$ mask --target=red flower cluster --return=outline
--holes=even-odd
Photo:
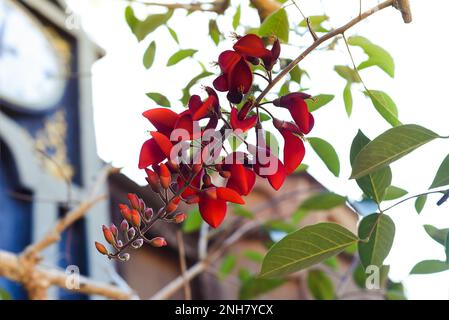
[[[151,136],[142,146],[138,166],[146,171],[148,183],[152,190],[159,195],[164,204],[163,208],[155,215],[146,208],[142,200],[133,195],[129,197],[131,206],[119,205],[124,219],[122,224],[128,241],[125,245],[118,238],[115,226],[102,228],[107,242],[115,247],[119,253],[112,255],[100,244],[96,244],[99,251],[111,257],[117,256],[128,244],[139,245],[136,240],[146,241],[155,246],[166,245],[165,240],[159,238],[148,241],[143,235],[157,219],[180,223],[185,219],[185,213],[176,213],[181,202],[198,205],[201,216],[209,225],[215,228],[221,224],[226,214],[228,202],[239,204],[245,203],[242,197],[247,196],[254,187],[256,176],[267,179],[271,186],[277,190],[283,185],[285,178],[299,166],[305,154],[303,136],[311,131],[315,121],[308,109],[306,101],[310,96],[300,92],[288,94],[272,101],[265,101],[262,107],[254,97],[244,97],[253,87],[253,65],[261,65],[266,74],[266,80],[270,82],[272,78],[272,70],[280,55],[280,41],[275,40],[270,50],[266,48],[261,38],[253,34],[238,38],[232,49],[219,54],[218,64],[222,73],[213,83],[216,90],[227,93],[230,106],[230,111],[221,108],[219,97],[212,87],[205,87],[207,96],[204,100],[198,95],[191,96],[185,111],[178,113],[166,108],[155,108],[144,112],[143,114],[157,130],[150,132]],[[265,140],[265,136],[259,116],[260,107],[270,115],[274,125],[284,139],[283,162],[277,157]],[[239,151],[228,153],[222,142],[227,139],[229,129],[235,136],[252,129],[256,129],[256,145],[243,141],[247,151]],[[265,106],[269,103],[288,110],[293,121],[285,121],[275,118]],[[222,155],[223,149],[227,155]]]

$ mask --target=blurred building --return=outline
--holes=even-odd
[[[60,1],[40,0],[0,0],[0,139],[1,165],[0,186],[0,249],[18,253],[32,242],[42,237],[54,223],[88,194],[90,185],[103,164],[97,156],[93,123],[90,70],[92,65],[101,55],[101,50],[93,44],[77,25],[76,20]],[[121,219],[116,205],[126,201],[126,193],[133,192],[144,198],[147,203],[157,209],[160,204],[149,188],[140,187],[122,174],[114,174],[103,188],[105,192],[109,191],[110,199],[97,205],[82,219],[65,232],[61,242],[45,251],[43,265],[65,267],[76,264],[82,273],[99,281],[113,281],[109,272],[112,264],[96,252],[93,242],[102,238],[101,225],[112,221],[119,225]],[[176,233],[179,226],[170,224],[156,224],[150,233],[167,238],[170,247],[159,249],[146,247],[133,253],[131,262],[117,265],[118,272],[142,298],[148,298],[180,274]],[[228,251],[237,257],[237,267],[222,281],[217,275],[220,259],[211,264],[210,268],[191,282],[193,298],[202,299],[236,299],[240,290],[239,269],[256,275],[260,267],[256,262],[245,259],[244,254],[249,250],[264,253],[268,245],[284,231],[262,224],[243,237]],[[291,215],[305,198],[325,189],[305,172],[290,176],[281,192],[275,193],[264,180],[258,180],[255,190],[247,199],[248,209],[256,214],[258,218],[265,217],[271,221],[280,220]],[[327,220],[341,223],[351,230],[355,229],[357,218],[349,208],[342,207],[324,212],[315,212],[302,220],[303,224]],[[303,274],[299,275],[261,297],[266,298],[301,299],[308,297]],[[200,259],[198,255],[199,231],[184,235],[187,264],[192,265]],[[210,247],[221,243],[224,237],[244,222],[245,218],[229,213],[225,228],[220,229],[210,243]],[[0,288],[4,288],[16,299],[27,297],[21,287],[0,276]],[[55,289],[49,297],[82,299],[87,297],[62,290]],[[340,270],[344,271],[349,266],[350,256],[341,255]],[[179,290],[172,298],[183,298],[183,291]]]

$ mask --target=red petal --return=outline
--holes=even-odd
[[[304,99],[311,96],[303,93],[297,92],[298,93],[293,93],[280,98],[275,104],[288,109],[293,119],[303,133],[306,134],[310,132],[313,126],[313,118],[309,112],[307,104]]]
[[[238,112],[236,108],[232,107],[231,109],[230,120],[231,125],[234,130],[239,129],[245,132],[252,128],[256,125],[257,119],[257,115],[254,115],[248,118],[241,120],[239,120],[238,116]]]
[[[271,55],[270,51],[266,49],[262,40],[260,37],[254,34],[249,34],[242,37],[235,43],[233,47],[236,52],[242,55],[247,56],[260,58]]]
[[[251,170],[245,167],[241,164],[228,164],[230,165],[225,165],[225,169],[231,173],[231,177],[229,178],[226,186],[234,190],[242,195],[248,195],[254,187],[255,181],[255,173]]]
[[[144,112],[143,115],[145,117],[152,123],[157,130],[166,135],[169,136],[175,125],[179,117],[179,115],[171,110],[166,108],[154,108],[156,109],[151,109]]]
[[[217,100],[215,96],[209,96],[197,111],[192,115],[192,119],[193,121],[197,121],[205,117],[209,112],[213,110],[215,103],[216,105]]]
[[[176,121],[175,129],[183,129],[187,131],[188,135],[184,137],[184,134],[182,138],[177,141],[184,140],[188,139],[186,140],[192,139],[193,133],[193,121],[189,111],[187,111],[181,115],[177,122]]]
[[[223,73],[227,73],[232,70],[235,65],[236,64],[241,60],[241,56],[235,52],[231,50],[226,50],[220,54],[218,61],[218,63]]]
[[[202,105],[202,101],[200,97],[201,96],[196,95],[192,95],[189,100],[188,104],[189,110],[190,110],[192,114],[198,110],[201,106]]]
[[[235,65],[229,73],[228,76],[228,80],[230,89],[234,89],[244,94],[248,92],[252,85],[253,79],[253,75],[249,65],[244,59],[239,59],[241,60],[237,63]]]
[[[254,170],[258,175],[262,177],[267,178],[271,186],[276,190],[277,190],[282,186],[284,182],[286,177],[286,173],[285,168],[282,162],[275,156],[272,154],[267,158],[269,159],[264,159],[265,164],[261,164],[257,162],[254,166]]]
[[[165,156],[154,139],[148,139],[142,146],[140,153],[139,162],[139,166],[138,164],[139,169],[143,169],[149,166],[160,162],[164,160]]]
[[[230,202],[239,204],[243,204],[245,203],[241,196],[235,191],[232,189],[223,187],[220,187],[216,188],[217,197],[222,200]]]
[[[305,149],[303,141],[300,138],[289,131],[282,128],[280,131],[285,140],[284,151],[284,161],[285,171],[287,175],[291,174],[301,163],[305,155]]]
[[[204,195],[200,197],[199,206],[199,210],[202,217],[211,227],[216,228],[221,224],[224,219],[226,212],[227,206],[225,200],[214,200]]]
[[[150,133],[157,144],[159,148],[165,156],[166,158],[170,158],[170,153],[172,149],[173,146],[170,140],[165,135],[154,131]]]
[[[213,85],[215,89],[221,92],[225,92],[229,90],[229,86],[227,78],[228,77],[227,74],[222,74],[213,81]]]

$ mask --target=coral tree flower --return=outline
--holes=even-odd
[[[302,134],[300,130],[296,125],[296,124],[278,120],[279,119],[273,119],[274,126],[279,130],[284,139],[284,150],[283,154],[284,158],[284,165],[286,174],[289,175],[300,165],[305,155],[305,147],[303,141],[300,137]]]
[[[245,103],[240,111],[238,111],[236,107],[231,107],[230,120],[231,125],[234,130],[238,130],[237,129],[241,130],[245,132],[252,128],[256,125],[257,119],[257,115],[255,114],[251,116],[247,117],[249,111],[253,104],[253,101],[250,100]]]
[[[314,119],[311,113],[309,112],[307,104],[304,100],[311,97],[310,95],[299,92],[291,93],[284,96],[273,101],[274,106],[282,107],[288,109],[293,119],[303,134],[308,134],[312,129],[314,125]]]

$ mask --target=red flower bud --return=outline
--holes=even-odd
[[[136,194],[128,193],[128,195],[127,196],[132,208],[138,210],[140,209],[140,206],[139,199]]]
[[[151,188],[154,192],[159,193],[160,184],[159,183],[159,176],[153,171],[149,169],[145,169],[147,175],[146,179]]]
[[[162,237],[156,237],[151,240],[150,239],[150,244],[154,247],[163,247],[167,245],[167,244],[166,240]]]
[[[159,175],[160,181],[162,188],[167,189],[169,188],[171,181],[171,174],[168,168],[165,164],[160,164],[160,168],[159,166],[160,171]]]
[[[115,242],[115,240],[113,234],[109,228],[107,226],[103,225],[102,228],[103,234],[105,239],[108,243],[113,245]]]
[[[127,220],[123,219],[125,220],[122,220],[120,227],[121,230],[125,232],[127,232],[129,228],[129,224],[128,224]]]
[[[104,255],[108,255],[109,253],[105,246],[102,244],[98,242],[95,242],[95,246],[99,253],[103,254]]]
[[[188,204],[194,204],[198,203],[200,199],[198,195],[192,195],[188,197],[187,197],[185,201]]]
[[[170,171],[174,173],[179,171],[179,166],[176,162],[172,160],[168,160],[167,163],[167,165],[170,170]]]
[[[119,207],[122,215],[124,219],[125,219],[129,222],[131,222],[131,211],[129,207],[127,205],[123,204],[119,204]]]
[[[186,217],[187,217],[185,213],[180,213],[174,216],[176,217],[173,218],[173,222],[179,224],[183,222],[184,220],[185,222]]]
[[[113,224],[111,224],[109,228],[114,236],[115,237],[119,236],[118,235],[118,231],[117,227]]]
[[[167,204],[166,209],[166,213],[169,214],[175,211],[177,208],[180,201],[180,199],[179,197],[175,197]]]
[[[141,224],[141,218],[140,214],[137,210],[133,209],[131,212],[131,222],[134,227],[139,228]]]
[[[225,178],[226,179],[230,178],[231,176],[231,172],[227,171],[220,171],[219,173],[221,177]]]
[[[152,219],[153,215],[153,209],[151,208],[147,208],[144,212],[144,217],[146,221],[150,221]]]

